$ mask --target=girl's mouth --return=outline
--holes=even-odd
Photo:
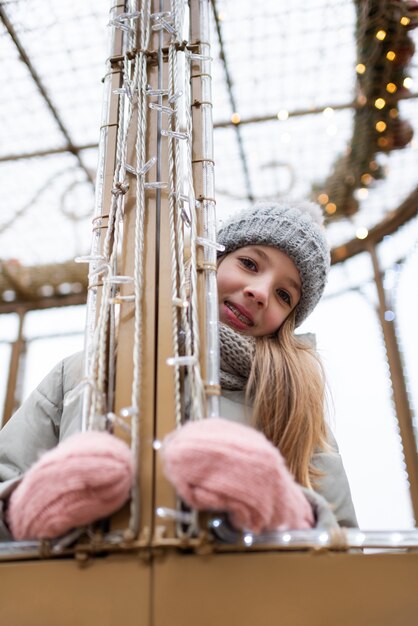
[[[239,322],[238,326],[246,327],[250,327],[254,326],[253,320],[246,316],[243,312],[230,302],[226,301],[225,300],[224,304],[227,309],[234,315],[232,316],[229,314],[228,316],[232,323]]]

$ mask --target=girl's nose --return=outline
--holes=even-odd
[[[265,307],[268,302],[269,292],[269,288],[267,283],[260,281],[247,286],[244,289],[244,295],[249,298],[256,301],[260,307]]]

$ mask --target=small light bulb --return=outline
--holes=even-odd
[[[336,204],[334,203],[327,203],[325,207],[325,211],[330,215],[334,214],[336,212],[337,208]]]
[[[410,18],[406,16],[403,16],[400,20],[401,25],[406,26],[410,24]]]
[[[329,198],[328,194],[322,193],[318,196],[318,201],[319,203],[324,205],[328,202]]]
[[[396,92],[397,91],[397,87],[395,83],[389,82],[386,86],[386,90],[390,93],[392,94]]]
[[[390,50],[389,50],[386,55],[386,57],[389,61],[393,61],[396,57],[396,53],[394,51]]]
[[[359,545],[362,545],[364,542],[366,538],[366,536],[364,533],[360,531],[361,532],[356,533],[354,541]]]
[[[280,121],[284,121],[288,119],[289,115],[288,111],[284,109],[282,109],[278,112],[277,117]]]
[[[374,103],[376,108],[378,109],[382,109],[385,107],[386,103],[386,101],[382,98],[377,98]]]
[[[385,320],[390,322],[394,321],[395,317],[395,313],[391,310],[386,310],[384,314],[384,318]]]
[[[391,108],[389,112],[389,114],[392,119],[396,119],[398,116],[398,110],[395,108]]]
[[[409,77],[405,77],[405,78],[403,81],[403,85],[405,88],[410,89],[412,86],[413,82],[412,78],[408,76]]]
[[[387,124],[383,121],[381,120],[376,123],[375,127],[378,132],[383,132],[386,130],[387,126]]]
[[[382,29],[378,31],[375,36],[379,41],[383,41],[386,37],[387,32]]]
[[[364,185],[368,185],[372,182],[373,178],[369,173],[366,173],[361,176],[361,181]]]
[[[356,231],[356,237],[361,240],[366,239],[368,235],[368,229],[364,227],[359,227]]]
[[[321,532],[318,538],[318,541],[322,544],[324,544],[328,542],[329,538],[329,534],[326,532]]]
[[[326,107],[323,111],[323,115],[328,118],[333,116],[334,114],[335,113],[333,108],[331,107]]]
[[[394,545],[399,545],[402,540],[402,536],[399,532],[395,532],[391,534],[390,540],[393,546]]]
[[[360,63],[356,65],[356,72],[359,74],[364,74],[366,70],[366,68],[365,64],[361,63]]]
[[[355,193],[356,198],[360,200],[363,200],[367,198],[369,193],[367,188],[361,187]]]

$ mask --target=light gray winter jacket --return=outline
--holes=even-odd
[[[57,364],[0,431],[0,504],[5,502],[24,474],[38,459],[43,452],[54,447],[62,440],[80,430],[81,406],[81,399],[64,406],[64,398],[82,379],[82,353],[76,353]],[[324,474],[318,491],[304,490],[314,509],[318,526],[329,527],[339,524],[348,527],[357,525],[348,482],[334,438],[330,434],[330,443],[334,451],[329,453],[319,453],[314,456],[313,462]],[[245,409],[244,396],[243,392],[224,390],[221,397],[221,417],[246,423],[249,411]],[[10,540],[10,535],[0,517],[0,540]]]

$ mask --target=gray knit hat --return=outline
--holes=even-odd
[[[269,202],[259,203],[232,216],[221,225],[218,234],[218,242],[225,247],[225,253],[229,253],[239,248],[251,245],[269,245],[277,248],[285,253],[293,260],[300,274],[302,289],[301,297],[296,309],[296,326],[300,325],[305,318],[311,313],[320,299],[324,290],[330,265],[330,251],[325,235],[322,211],[316,203],[283,201],[279,203]]]

